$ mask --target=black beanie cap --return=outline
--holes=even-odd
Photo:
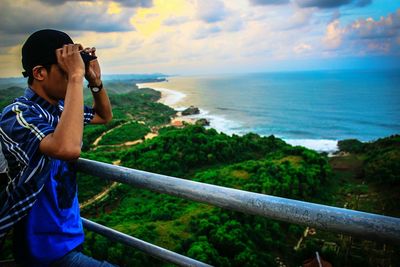
[[[62,47],[66,44],[73,44],[72,39],[65,33],[57,30],[49,29],[45,29],[37,31],[28,37],[24,44],[22,48],[22,65],[25,71],[22,73],[24,77],[28,77],[32,72],[32,70],[35,66],[40,65],[57,64],[57,59],[55,50]]]

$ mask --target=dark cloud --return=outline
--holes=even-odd
[[[5,34],[0,32],[0,47],[10,47],[15,46],[15,45],[20,43],[27,37],[26,34]]]
[[[0,33],[13,35],[20,34],[28,34],[43,28],[52,28],[67,31],[83,31],[112,32],[131,31],[135,28],[130,24],[129,19],[132,14],[132,9],[127,8],[123,9],[121,13],[116,15],[111,15],[107,14],[108,5],[99,5],[89,8],[84,8],[78,5],[67,5],[57,9],[53,6],[47,6],[41,3],[32,1],[27,4],[23,5],[10,1],[3,1],[0,13]]]
[[[57,6],[57,5],[61,5],[67,2],[69,0],[53,0],[55,1],[51,0],[40,0],[41,2],[52,5]]]
[[[360,19],[356,21],[351,25],[347,27],[346,32],[349,38],[368,39],[387,39],[385,40],[392,39],[396,41],[400,39],[400,9],[398,9],[397,12],[389,14],[387,17],[382,17],[378,20],[373,20],[372,18],[364,19]]]
[[[359,1],[355,1],[355,5],[361,7],[367,6],[368,5],[372,3],[372,0],[357,0]]]
[[[151,7],[153,4],[153,0],[117,0],[112,2],[117,2],[124,6],[129,7]]]
[[[372,0],[295,0],[298,6],[305,8],[309,7],[326,8],[331,8],[338,7],[351,4],[360,7],[368,5],[372,3]]]
[[[343,49],[366,54],[382,54],[389,55],[391,54],[400,55],[400,8],[397,11],[377,20],[371,18],[359,19],[348,25],[343,28],[339,27],[339,22],[337,21],[332,22],[328,28],[328,32],[332,37],[327,39],[327,43],[333,44],[333,47],[337,49]]]
[[[249,0],[251,4],[256,5],[280,5],[289,3],[289,0]]]
[[[153,4],[153,0],[114,0],[112,1],[121,4],[122,6],[129,7],[151,7]],[[86,0],[38,0],[40,1],[47,4],[54,5],[61,5],[67,2],[94,2],[96,1]]]
[[[342,5],[346,5],[350,3],[353,0],[296,0],[296,3],[301,7],[312,7],[325,8],[338,7]]]

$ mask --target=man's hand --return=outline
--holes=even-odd
[[[110,102],[105,88],[103,84],[103,89],[96,93],[92,93],[93,95],[94,103],[93,107],[95,111],[95,115],[91,121],[92,124],[104,124],[112,120],[112,110]],[[86,69],[85,76],[86,80],[88,81],[90,86],[99,86],[102,84],[101,77],[101,72],[99,63],[97,59],[90,61]],[[96,56],[96,47],[86,48],[82,51],[89,54],[89,55]]]
[[[95,59],[90,61],[87,68],[86,67],[85,76],[86,79],[89,83],[89,85],[94,86],[99,86],[101,83],[101,72],[99,63],[97,59]],[[94,47],[90,48],[85,48],[84,51],[85,52],[93,56],[96,56],[95,51],[96,53],[96,49],[97,48]]]
[[[80,53],[81,48],[82,50],[82,45],[78,44],[68,44],[56,50],[56,53],[58,64],[61,68],[67,75],[68,79],[72,79],[74,76],[79,78],[84,76],[85,71],[85,67],[82,59]]]

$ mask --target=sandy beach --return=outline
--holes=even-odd
[[[193,118],[193,116],[182,116],[181,112],[174,107],[179,101],[180,101],[187,96],[183,93],[169,89],[160,87],[157,87],[157,83],[139,83],[135,85],[137,85],[139,89],[146,88],[150,88],[160,92],[161,94],[161,98],[156,102],[158,102],[171,107],[178,111],[176,117],[172,119],[170,124],[171,126],[180,127],[184,126],[185,122],[187,124],[195,124],[195,122],[200,118]]]
[[[157,86],[157,83],[139,83],[135,85],[137,85],[139,89],[146,88],[150,88],[155,90],[161,92],[161,97],[157,102],[170,106],[174,108],[173,106],[187,96],[183,93],[169,89],[160,87]]]

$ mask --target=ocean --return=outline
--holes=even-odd
[[[394,134],[400,133],[400,72],[391,70],[371,71],[351,70],[353,71],[315,71],[293,72],[238,74],[169,77],[167,82],[141,84],[140,87],[148,87],[160,90],[163,94],[162,102],[178,110],[182,110],[192,105],[200,108],[201,113],[190,117],[195,118],[205,118],[209,120],[213,129],[230,134],[243,134],[252,132],[265,136],[274,135],[294,145],[302,145],[318,151],[332,152],[337,150],[337,140],[354,138],[364,141],[371,141]]]

